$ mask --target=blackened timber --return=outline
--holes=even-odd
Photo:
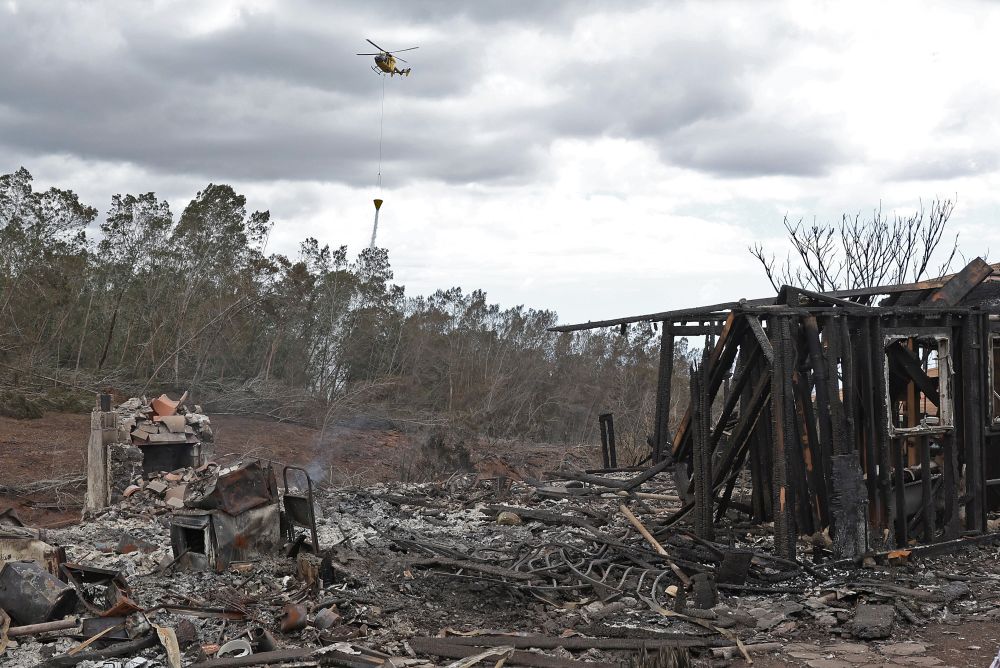
[[[752,430],[750,445],[757,448],[756,455],[759,459],[762,471],[760,496],[764,508],[766,521],[773,521],[773,481],[771,473],[773,468],[773,420],[770,403],[770,384],[768,384],[768,394],[760,408],[760,416]],[[761,375],[767,377],[770,381],[772,362],[765,365],[761,364]]]
[[[717,336],[721,334],[724,325],[718,324],[701,324],[697,325],[673,325],[672,327],[674,336],[705,336],[712,335]]]
[[[993,273],[993,268],[978,256],[959,272],[950,278],[945,284],[930,295],[924,302],[924,304],[953,306],[957,304],[975,288]]]
[[[847,317],[836,318],[836,323],[838,327],[839,347],[841,360],[842,398],[844,426],[847,452],[857,451],[860,442],[858,426],[856,419],[857,398],[855,390],[854,348]]]
[[[800,371],[797,369],[792,372],[792,386],[796,396],[796,411],[798,419],[802,458],[811,491],[810,504],[814,510],[816,520],[822,526],[829,525],[827,488],[823,481],[822,466],[816,446],[818,442],[815,417],[810,390]]]
[[[823,341],[824,358],[827,365],[826,375],[828,386],[832,432],[831,450],[833,455],[846,454],[852,450],[851,444],[848,440],[848,431],[845,423],[844,398],[847,388],[846,381],[841,385],[840,374],[841,370],[840,365],[843,346],[840,336],[839,318],[829,317],[824,324]]]
[[[961,532],[960,518],[958,511],[958,463],[956,441],[957,427],[948,431],[942,440],[942,474],[943,488],[942,492],[944,496],[942,525],[945,539],[948,540],[958,538]],[[956,335],[958,331],[954,326],[949,316],[942,324],[948,329],[952,342],[960,339]]]
[[[830,487],[831,493],[831,531],[835,545],[835,551],[841,556],[857,556],[863,553],[867,546],[867,537],[865,533],[865,515],[867,503],[858,454],[854,451],[853,417],[848,419],[849,411],[853,416],[853,407],[851,351],[850,340],[846,335],[847,327],[844,317],[831,317],[824,322],[823,337],[828,378],[832,429],[832,446]]]
[[[629,317],[569,325],[564,325],[548,328],[553,332],[570,332],[645,322],[657,322],[672,321],[684,319],[690,320],[695,318],[714,319],[713,316],[724,315],[728,311],[740,305],[740,302],[725,302],[718,304],[701,307],[682,309]],[[773,297],[753,301],[753,303],[773,303]]]
[[[778,302],[790,305],[801,306],[809,305],[801,302],[801,298],[812,301],[816,301],[835,306],[840,306],[848,308],[857,308],[861,305],[856,302],[835,297],[826,294],[813,292],[808,290],[785,285],[780,289],[779,293]]]
[[[560,325],[548,329],[553,332],[571,332],[643,322],[656,322],[701,319],[712,319],[726,315],[726,312],[736,308],[742,309],[776,303],[774,296],[765,298],[745,299],[698,307],[672,310],[621,318],[568,325]],[[911,283],[829,291],[820,294],[829,297],[850,299],[878,295],[889,295],[900,293],[941,288],[952,279],[954,275]]]
[[[654,432],[653,462],[660,462],[666,452],[666,444],[670,440],[669,431],[669,420],[674,353],[674,336],[672,330],[672,325],[668,322],[662,322],[657,389],[657,395]]]
[[[732,313],[728,316],[724,328],[705,363],[707,394],[709,404],[711,405],[726,374],[732,365],[739,350],[738,339],[744,322],[742,318],[738,318]],[[672,454],[675,459],[685,458],[689,451],[691,409],[690,404],[679,425],[674,441]]]
[[[820,524],[816,514],[819,510],[819,504],[815,494],[809,483],[808,475],[805,466],[805,454],[802,447],[797,447],[786,452],[788,461],[787,478],[792,500],[793,513],[798,533],[811,534],[815,532]],[[801,408],[795,397],[794,380],[792,384],[793,394],[793,425],[797,442],[800,446],[806,437],[805,424],[801,417]]]
[[[611,414],[601,414],[599,417],[599,424],[601,443],[601,449],[602,461],[604,468],[610,468],[614,466],[611,462],[609,443],[608,422],[607,418],[609,418]]]
[[[666,638],[667,634],[659,634],[651,638],[610,638],[574,636],[570,637],[552,636],[526,636],[492,635],[413,638],[409,642],[419,651],[433,653],[433,646],[438,643],[462,646],[486,647],[503,646],[512,646],[519,649],[551,649],[562,648],[570,650],[582,650],[594,648],[605,650],[651,650],[667,647],[701,647],[727,644],[724,639],[713,636],[702,636],[678,633]]]
[[[887,510],[882,501],[879,488],[878,468],[879,456],[876,449],[878,440],[876,434],[878,428],[877,411],[875,400],[875,377],[872,364],[866,364],[860,370],[859,378],[862,391],[862,411],[864,455],[863,459],[867,490],[870,501],[869,520],[873,533],[880,536],[886,525],[886,516]],[[873,360],[871,343],[872,331],[870,318],[861,318],[861,333],[857,342],[858,358],[866,360]]]
[[[921,465],[921,500],[923,524],[923,541],[928,543],[933,542],[935,535],[935,525],[936,505],[933,498],[930,449],[930,439],[925,435],[918,438],[918,446]]]
[[[944,505],[943,526],[945,539],[953,539],[958,537],[961,533],[960,517],[958,512],[957,483],[957,473],[958,467],[955,429],[946,433],[943,440],[943,469],[942,473],[943,483]]]
[[[696,368],[692,367],[690,374],[690,394],[692,410],[691,426],[692,442],[692,476],[694,489],[695,513],[695,526],[697,534],[705,540],[710,540],[714,537],[713,526],[713,480],[711,468],[711,454],[709,446],[708,421],[708,406],[704,382],[705,366]]]
[[[965,450],[966,496],[968,500],[966,507],[966,530],[983,530],[985,526],[985,475],[983,467],[983,449],[984,417],[982,413],[982,398],[983,370],[981,365],[983,345],[981,338],[980,318],[985,316],[970,315],[964,319],[964,325],[962,333],[962,364],[960,376],[962,379],[965,429],[963,435]]]
[[[908,543],[908,529],[905,498],[905,476],[907,439],[903,438],[890,439],[893,463],[895,506],[895,533],[896,547],[903,549]]]
[[[867,542],[865,517],[867,510],[867,498],[858,461],[855,454],[835,454],[832,459],[832,479],[834,494],[831,503],[831,514],[835,519],[835,526],[832,534],[834,554],[839,558],[858,558],[867,550]]]
[[[888,391],[885,380],[884,330],[881,318],[871,318],[871,360],[873,396],[874,422],[876,426],[873,433],[874,437],[875,452],[878,459],[877,474],[882,507],[888,513],[890,492],[892,487],[891,474],[889,429],[888,414],[889,416]],[[879,534],[876,540],[883,541],[883,534]],[[888,514],[885,522],[888,524]]]
[[[754,345],[749,351],[745,350],[741,352],[743,358],[738,366],[736,373],[716,424],[711,435],[710,448],[714,452],[731,417],[737,405],[741,400],[759,354],[761,349]]]
[[[773,353],[770,342],[767,337],[764,331],[759,318],[755,315],[746,315],[745,317],[749,327],[755,338],[764,356],[769,363],[773,362]]]
[[[771,404],[774,438],[774,459],[773,464],[775,553],[786,558],[795,558],[795,530],[791,504],[791,490],[788,484],[788,454],[794,447],[793,399],[791,384],[791,370],[794,360],[790,318],[778,316],[775,320],[776,330],[772,335],[772,345],[775,355],[771,386]]]
[[[830,458],[833,453],[833,432],[830,389],[828,383],[828,369],[822,353],[818,322],[815,316],[809,315],[802,319],[803,333],[808,351],[816,400],[817,419],[819,430],[819,454],[818,469],[822,472],[821,480],[824,487],[824,498],[829,499],[829,490],[828,483],[830,472]]]
[[[741,410],[738,422],[726,444],[726,448],[719,458],[720,463],[715,473],[714,486],[717,487],[725,481],[727,476],[739,471],[744,450],[749,450],[752,436],[755,432],[760,418],[765,411],[770,392],[772,378],[769,371],[760,374],[747,402]],[[724,513],[728,498],[724,497],[720,502],[719,513]],[[761,489],[767,488],[761,484]]]

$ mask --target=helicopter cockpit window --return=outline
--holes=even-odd
[[[898,434],[938,432],[950,429],[955,425],[953,419],[952,378],[953,372],[949,338],[945,335],[925,336],[890,336],[886,338],[885,353],[886,385],[888,396],[890,434]]]

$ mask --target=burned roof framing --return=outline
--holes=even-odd
[[[784,285],[777,296],[553,328],[557,333],[656,321],[662,331],[657,399],[648,470],[641,478],[672,470],[685,505],[666,524],[689,517],[705,538],[727,510],[734,509],[759,522],[775,522],[775,552],[793,558],[797,536],[829,531],[837,554],[845,558],[920,542],[934,543],[985,531],[990,485],[1000,477],[1000,269],[977,258],[956,274],[918,283],[819,293]],[[671,431],[668,421],[675,336],[706,335],[706,345],[701,363],[693,367],[688,410]],[[748,477],[749,499],[735,498],[734,490]]]

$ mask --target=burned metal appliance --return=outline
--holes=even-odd
[[[307,471],[301,467],[291,466],[285,466],[283,470],[283,483],[284,491],[283,500],[284,512],[282,516],[283,524],[283,532],[286,536],[289,543],[296,544],[301,540],[296,534],[296,528],[309,529],[311,538],[310,549],[314,554],[319,552],[312,481]],[[305,490],[300,490],[289,485],[289,471],[298,472],[304,480]]]
[[[23,625],[36,624],[61,618],[73,612],[77,603],[77,595],[73,588],[46,571],[41,565],[33,561],[11,561],[4,564],[0,571],[0,610],[6,610],[16,624]]]
[[[273,552],[280,544],[280,511],[277,488],[273,467],[254,461],[209,479],[205,484],[189,484],[184,508],[173,513],[171,525],[171,542],[173,553],[180,566],[198,570],[213,569],[220,572],[226,569],[231,562],[248,560]]]
[[[90,612],[103,617],[112,616],[125,616],[142,608],[130,599],[131,589],[120,571],[72,563],[66,563],[61,566],[62,573],[67,582],[74,588],[81,603]]]

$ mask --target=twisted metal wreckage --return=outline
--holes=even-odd
[[[655,423],[648,469],[632,481],[638,484],[672,468],[684,506],[664,524],[669,525],[689,514],[701,539],[712,539],[714,526],[731,508],[761,523],[774,521],[775,556],[794,559],[797,536],[829,532],[836,556],[847,559],[916,542],[939,544],[987,532],[986,511],[1000,505],[994,486],[1000,484],[1000,264],[990,265],[978,257],[956,274],[915,283],[819,293],[784,285],[777,296],[552,328],[558,333],[647,322],[658,323],[662,331]],[[691,400],[673,434],[668,427],[675,336],[707,336],[702,361],[691,370]],[[614,466],[613,425],[602,415],[605,466]],[[747,470],[751,489],[748,504],[734,498],[734,490]]]

